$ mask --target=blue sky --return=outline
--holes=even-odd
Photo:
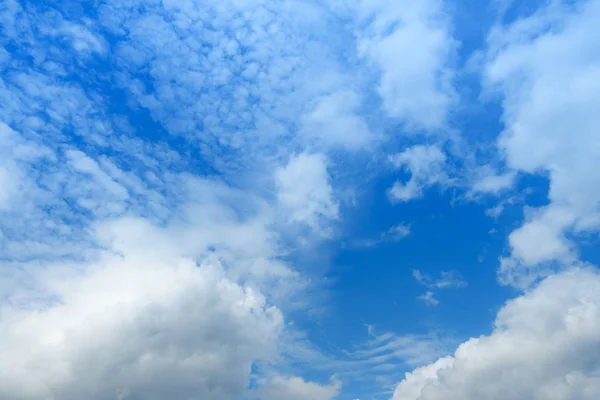
[[[0,11],[0,343],[0,399],[64,399],[367,400],[595,399],[600,398],[600,288],[598,234],[600,227],[600,131],[600,30],[600,1],[354,0],[141,0],[2,1]]]

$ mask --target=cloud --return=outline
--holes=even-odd
[[[419,283],[431,289],[459,288],[467,286],[467,282],[462,279],[455,271],[441,271],[441,275],[439,279],[433,279],[429,274],[424,274],[419,270],[415,269],[413,272],[413,276],[417,281]]]
[[[453,365],[454,359],[450,357],[444,357],[432,364],[418,368],[411,372],[407,373],[404,380],[398,384],[394,392],[393,400],[419,400],[425,387],[430,384],[435,384],[437,381],[437,374],[440,370],[451,367]]]
[[[8,399],[75,398],[243,398],[254,361],[276,358],[279,338],[284,328],[282,308],[303,307],[308,299],[295,296],[307,287],[305,277],[278,258],[283,250],[277,240],[273,205],[250,189],[237,189],[218,178],[206,179],[199,176],[203,171],[161,136],[150,138],[135,124],[143,120],[134,107],[113,107],[112,88],[88,63],[95,52],[92,41],[89,48],[69,37],[66,43],[49,33],[54,13],[38,14],[34,5],[24,11],[18,3],[9,1],[0,6],[3,40],[15,49],[0,65],[0,138],[0,169],[3,188],[0,198],[0,340],[10,346],[0,350],[0,397]],[[93,91],[97,83],[102,93]]]
[[[392,242],[397,242],[405,238],[411,234],[411,230],[410,225],[404,224],[402,223],[391,227],[386,231],[381,233],[378,238],[372,239],[364,239],[355,241],[353,245],[360,247],[372,247],[377,245],[381,243]]]
[[[277,191],[277,198],[280,205],[289,212],[289,216],[292,221],[303,223],[318,231],[324,229],[323,233],[327,233],[327,229],[323,224],[330,220],[336,220],[339,216],[339,207],[334,198],[327,169],[326,158],[320,154],[301,153],[290,158],[289,163],[275,172],[275,179]]]
[[[304,287],[303,279],[288,266],[277,260],[278,249],[273,231],[268,229],[272,212],[260,199],[219,182],[184,175],[175,180],[180,204],[168,206],[172,216],[157,223],[135,216],[106,216],[82,219],[85,241],[69,241],[70,232],[57,237],[62,257],[52,257],[52,245],[40,250],[42,255],[36,256],[33,241],[46,241],[46,232],[24,231],[14,236],[15,225],[6,225],[1,245],[13,250],[20,245],[27,261],[20,260],[12,250],[3,254],[10,257],[0,262],[0,285],[3,295],[1,307],[0,340],[11,345],[0,351],[0,398],[34,399],[56,397],[63,399],[121,397],[162,398],[166,397],[231,399],[243,396],[250,376],[251,364],[258,360],[268,360],[277,356],[279,335],[284,328],[282,312],[265,299],[285,305]],[[90,200],[99,204],[116,194],[135,193],[131,186],[123,193],[121,183],[135,180],[123,171],[110,170],[107,160],[97,161],[82,152],[71,151],[60,174],[85,188]],[[29,201],[42,210],[46,197],[31,196]],[[82,201],[87,197],[69,189],[64,193]],[[140,202],[154,198],[148,192],[144,197],[128,196]],[[124,204],[129,213],[134,214],[140,206]],[[93,191],[100,186],[108,197],[103,198]]]
[[[360,109],[360,98],[356,92],[349,90],[341,90],[317,99],[315,107],[303,119],[303,135],[310,139],[315,139],[326,144],[325,148],[340,146],[352,150],[357,150],[369,146],[374,140],[374,135],[370,132],[366,121],[357,113]]]
[[[549,205],[531,214],[524,224],[510,235],[511,259],[507,262],[513,267],[501,269],[502,280],[507,283],[521,284],[518,270],[528,271],[525,275],[536,277],[536,265],[541,276],[551,269],[545,268],[549,263],[568,263],[577,257],[576,248],[567,235],[599,231],[600,179],[592,167],[600,151],[597,128],[600,123],[597,105],[600,101],[598,86],[600,79],[600,54],[596,45],[600,39],[596,25],[600,14],[600,1],[592,0],[574,4],[570,2],[554,1],[542,7],[528,17],[519,19],[506,26],[497,26],[489,36],[488,58],[484,68],[484,82],[488,90],[501,93],[503,100],[505,130],[498,140],[498,146],[505,156],[507,165],[511,170],[534,174],[547,174],[550,182]]]
[[[505,173],[499,174],[492,168],[489,166],[485,166],[477,169],[476,177],[471,184],[471,189],[474,193],[497,194],[503,191],[510,189],[514,183],[516,174],[513,170]]]
[[[9,208],[16,195],[19,190],[20,183],[23,172],[18,162],[17,147],[21,144],[22,140],[20,136],[4,123],[0,123],[0,154],[2,157],[2,161],[0,161],[0,210]]]
[[[434,293],[430,291],[426,291],[423,295],[418,296],[418,299],[422,301],[427,305],[432,306],[437,306],[440,302],[434,297]]]
[[[359,15],[369,24],[359,33],[358,48],[359,54],[376,67],[381,73],[378,90],[383,102],[383,107],[389,116],[400,119],[409,127],[415,129],[434,130],[444,128],[451,106],[455,103],[456,94],[452,86],[453,73],[452,62],[458,45],[452,34],[448,16],[441,1],[431,0],[418,2],[379,0],[366,0],[361,3]]]
[[[391,242],[397,242],[403,239],[411,234],[411,230],[410,225],[403,224],[401,223],[390,228],[385,232],[381,235],[380,240],[386,242],[384,241]]]
[[[507,303],[498,313],[494,330],[490,335],[470,339],[459,346],[453,357],[441,359],[436,363],[418,369],[408,374],[396,389],[393,400],[461,400],[502,398],[508,400],[535,399],[565,399],[592,400],[600,396],[600,362],[600,292],[596,289],[600,283],[600,277],[595,270],[575,270],[550,277],[534,289]]]
[[[425,274],[415,268],[412,272],[413,276],[418,283],[428,288],[429,290],[417,298],[430,306],[436,306],[440,303],[434,296],[434,290],[454,288],[462,288],[468,285],[455,271],[441,271],[441,275],[439,279],[433,279],[429,274]]]
[[[145,2],[106,1],[99,8],[99,24],[109,31],[114,40],[115,80],[133,103],[148,111],[152,119],[170,134],[186,138],[218,172],[230,176],[259,171],[271,171],[284,160],[309,146],[323,152],[341,148],[356,150],[368,145],[373,139],[366,120],[361,116],[363,100],[359,94],[361,83],[339,62],[341,50],[335,45],[341,33],[327,23],[331,16],[327,4],[301,1],[281,2],[267,0],[244,2],[228,0],[224,2],[165,1],[153,6]]]
[[[304,334],[287,330],[283,333],[283,338],[293,339],[285,342],[285,353],[292,365],[308,368],[319,375],[328,374],[334,374],[333,382],[339,380],[355,389],[363,386],[374,398],[389,397],[406,369],[434,361],[441,356],[446,354],[456,345],[456,340],[434,333],[419,335],[399,335],[391,332],[377,333],[377,328],[367,324],[368,338],[347,349],[338,352],[332,351],[327,352],[318,348],[306,338]]]
[[[285,378],[279,377],[275,377],[262,386],[258,393],[261,400],[278,400],[282,399],[297,400],[303,400],[307,399],[316,400],[330,400],[336,398],[340,391],[341,387],[341,382],[337,380],[333,379],[329,385],[322,385],[311,382],[307,382],[301,378],[297,377]]]
[[[436,145],[415,145],[405,150],[390,157],[390,161],[398,168],[408,171],[411,175],[410,179],[404,183],[397,181],[389,191],[389,195],[392,200],[404,202],[422,197],[424,189],[430,186],[438,184],[443,186],[449,184],[450,180],[445,171],[446,156]]]
[[[105,254],[96,262],[85,265],[48,265],[45,271],[37,271],[35,278],[35,294],[19,293],[20,305],[4,303],[0,338],[5,345],[0,352],[0,397],[10,399],[60,398],[64,399],[95,398],[130,398],[161,399],[167,397],[228,399],[241,397],[244,393],[252,363],[259,358],[268,357],[282,327],[282,315],[276,308],[267,306],[261,294],[228,280],[218,261],[208,258],[200,266],[190,260],[148,255],[142,247],[119,255]]]

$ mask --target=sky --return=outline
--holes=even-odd
[[[595,400],[600,398],[600,65],[600,0],[459,1],[429,0],[0,0],[0,398],[8,400],[208,400]]]

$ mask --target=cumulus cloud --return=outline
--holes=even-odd
[[[208,258],[200,266],[191,260],[156,256],[155,252],[147,253],[143,247],[119,254],[104,253],[98,261],[84,265],[48,265],[44,271],[35,271],[35,293],[13,293],[13,298],[19,297],[19,304],[3,303],[0,336],[5,345],[0,352],[0,396],[7,399],[78,398],[131,398],[162,399],[166,397],[227,399],[240,398],[244,393],[252,363],[259,358],[268,357],[282,327],[282,315],[276,308],[267,306],[261,294],[228,279],[217,260]]]
[[[544,6],[528,17],[520,19],[506,26],[498,26],[490,33],[488,56],[484,72],[484,81],[489,90],[497,90],[503,97],[505,130],[498,141],[498,146],[505,155],[508,168],[533,174],[546,173],[550,182],[549,205],[530,215],[522,226],[510,235],[511,257],[506,263],[504,282],[519,284],[519,269],[528,270],[530,275],[535,275],[535,266],[556,262],[567,262],[577,257],[573,243],[567,237],[568,233],[598,232],[599,227],[600,181],[593,167],[600,152],[598,137],[599,116],[596,105],[600,102],[599,78],[600,54],[596,45],[600,39],[596,25],[600,14],[600,2],[595,0],[577,3],[554,1]],[[538,273],[543,274],[547,269],[540,268]]]
[[[308,399],[315,400],[331,400],[337,397],[340,391],[341,385],[340,381],[333,379],[331,383],[327,385],[322,385],[311,382],[307,382],[303,379],[298,377],[285,378],[279,377],[274,377],[269,381],[257,392],[261,400],[278,400],[282,399],[297,400],[304,400]]]
[[[303,119],[303,134],[309,138],[327,144],[326,148],[331,147],[340,147],[355,150],[369,146],[374,138],[364,118],[358,114],[360,107],[360,98],[356,92],[347,89],[337,91],[318,99],[314,108]]]
[[[14,257],[1,261],[0,284],[3,294],[0,323],[1,340],[8,345],[0,351],[0,397],[9,399],[138,397],[149,398],[242,398],[249,380],[252,363],[259,360],[267,361],[276,355],[279,335],[283,329],[283,317],[280,310],[266,302],[290,298],[304,287],[299,274],[278,260],[274,233],[267,228],[271,222],[269,207],[248,193],[215,181],[185,176],[178,178],[180,203],[169,210],[176,216],[156,223],[140,217],[97,218],[81,221],[89,235],[86,241],[60,243],[64,252],[57,259],[47,249],[28,262]],[[113,179],[119,175],[112,169],[109,177],[106,161],[101,163],[81,152],[71,152],[64,174],[84,185],[121,188]],[[32,240],[40,239],[39,232],[13,234],[16,225],[6,225],[1,245],[9,249],[21,244],[28,261],[35,254]],[[39,207],[44,205],[45,197],[34,197],[30,200]],[[92,191],[89,199],[101,200]],[[134,215],[137,206],[127,208]]]
[[[438,371],[452,366],[454,361],[452,357],[446,357],[440,359],[434,363],[426,366],[418,368],[411,372],[406,374],[405,379],[399,383],[394,392],[393,399],[396,400],[415,400],[419,399],[423,391],[424,387],[430,384],[436,384]]]
[[[323,234],[328,230],[323,225],[324,221],[337,219],[339,215],[338,205],[334,198],[327,169],[327,160],[322,154],[301,153],[292,157],[286,165],[278,169],[275,173],[275,178],[277,190],[277,198],[281,206],[288,211],[292,221],[303,223],[317,230],[324,229]]]
[[[282,311],[306,285],[300,273],[278,259],[280,253],[272,205],[251,190],[235,189],[221,180],[198,177],[202,171],[185,163],[186,156],[158,138],[150,140],[128,121],[136,107],[112,109],[110,94],[94,92],[92,81],[111,91],[85,63],[102,50],[92,39],[93,26],[56,25],[71,30],[58,32],[51,29],[58,12],[39,13],[34,4],[26,9],[11,0],[0,5],[1,44],[16,49],[0,62],[0,183],[2,187],[0,198],[0,340],[8,345],[0,351],[0,397],[8,399],[197,398],[231,399],[244,397],[254,361],[268,361],[279,353],[278,338],[284,328]]]
[[[369,24],[359,35],[358,47],[359,53],[379,69],[381,76],[378,88],[386,112],[391,116],[400,119],[412,128],[428,130],[440,129],[444,126],[451,106],[456,98],[452,83],[453,74],[452,60],[455,55],[457,43],[452,34],[448,16],[441,0],[418,1],[365,0],[361,3],[360,14]]]
[[[498,313],[493,332],[489,335],[470,339],[459,346],[454,355],[409,373],[397,387],[393,400],[448,400],[495,399],[502,398],[507,400],[538,399],[542,400],[561,399],[591,400],[600,397],[600,293],[597,289],[600,284],[600,276],[596,270],[574,270],[549,277],[534,289],[507,303]]]
[[[397,181],[389,191],[389,195],[392,200],[403,202],[419,198],[423,195],[423,190],[430,186],[438,184],[442,185],[446,185],[450,183],[450,179],[447,174],[445,169],[446,161],[446,156],[436,145],[415,145],[405,150],[390,157],[390,161],[394,164],[395,167],[406,171],[410,173],[410,179],[405,182]]]

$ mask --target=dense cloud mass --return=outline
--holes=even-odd
[[[253,289],[239,285],[227,278],[218,260],[210,257],[199,265],[190,260],[131,246],[118,254],[111,252],[103,253],[96,262],[85,265],[77,264],[47,265],[43,271],[35,271],[33,265],[24,272],[36,274],[29,288],[12,293],[10,304],[3,304],[0,338],[3,344],[0,354],[0,396],[4,399],[59,399],[102,398],[136,399],[193,398],[230,399],[243,397],[252,362],[273,353],[273,346],[282,328],[283,320],[280,311],[267,305],[263,296]],[[141,238],[130,237],[113,239],[133,242]],[[148,225],[140,234],[150,232]]]
[[[497,314],[494,331],[489,335],[471,339],[459,346],[453,357],[441,359],[436,363],[414,370],[398,385],[393,400],[489,400],[495,399],[518,400],[530,399],[541,400],[565,399],[582,400],[592,400],[600,397],[600,289],[600,274],[589,269],[564,273],[548,278],[533,290],[507,303]]]
[[[261,400],[277,400],[281,399],[296,400],[312,399],[313,400],[329,400],[337,396],[339,393],[341,385],[339,381],[332,381],[331,384],[322,386],[314,383],[304,381],[302,378],[295,377],[287,379],[276,377],[267,383],[260,389],[259,393]]]

